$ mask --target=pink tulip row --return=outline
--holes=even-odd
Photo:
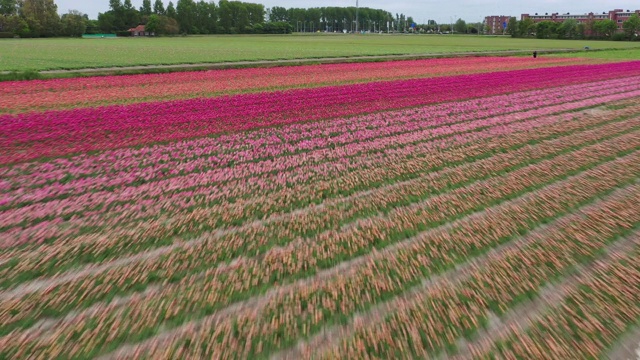
[[[468,181],[485,178],[493,174],[523,165],[525,159],[543,159],[559,151],[558,146],[563,147],[565,151],[581,144],[600,141],[612,135],[627,132],[631,123],[617,123],[564,138],[562,142],[554,142],[547,153],[541,145],[534,149],[524,148],[520,151],[516,151],[459,167],[446,170],[392,186],[380,188],[363,195],[327,203],[321,208],[312,208],[305,214],[298,212],[260,224],[252,224],[225,235],[204,237],[196,247],[180,247],[164,253],[163,257],[148,258],[144,262],[131,264],[129,269],[122,268],[116,269],[118,273],[136,274],[137,278],[146,279],[149,272],[167,268],[167,262],[175,265],[180,263],[201,269],[206,264],[212,265],[217,262],[226,261],[241,254],[259,252],[270,245],[278,245],[283,249],[291,246],[296,247],[295,243],[288,244],[282,240],[272,243],[276,239],[293,239],[302,235],[311,235],[319,231],[335,229],[373,211],[390,211],[389,204],[395,204],[396,207],[407,204],[409,199],[417,200],[420,194],[436,194],[456,185],[460,186]],[[50,246],[43,246],[30,254],[21,254],[19,266],[2,270],[0,274],[7,282],[22,272],[46,272],[50,261],[54,261],[58,269],[72,262],[79,256],[95,255],[114,248],[121,250],[131,247],[130,240],[118,239],[119,230],[109,231],[109,238],[94,244],[90,247],[78,247],[77,242],[63,245],[58,242]],[[581,151],[605,148],[610,152],[620,151],[620,144],[633,144],[632,134],[605,141],[601,144],[591,146]],[[478,202],[469,202],[464,206],[472,206]],[[43,256],[47,256],[47,261],[42,261]],[[77,279],[78,283],[83,284],[82,279]],[[113,276],[121,281],[123,277]],[[308,229],[300,232],[296,229]],[[128,244],[123,247],[123,241]]]
[[[495,344],[494,348],[487,352],[476,354],[478,358],[582,358],[604,358],[608,348],[616,343],[630,328],[632,332],[640,315],[640,277],[640,269],[637,265],[640,257],[640,232],[630,235],[637,245],[629,252],[616,255],[615,261],[594,264],[594,276],[580,281],[575,288],[563,302],[555,306],[529,326],[528,330],[517,328],[510,329],[511,336],[505,341],[501,341]]]
[[[44,157],[59,156],[82,152],[100,150],[204,136],[231,131],[241,131],[260,127],[377,112],[384,110],[507,93],[640,75],[640,61],[602,65],[573,66],[438,78],[396,81],[234,96],[209,99],[199,99],[59,111],[0,116],[0,124],[5,132],[0,144],[6,150],[0,156],[0,163],[10,163]]]
[[[435,59],[371,63],[336,64],[267,68],[254,68],[192,72],[181,72],[169,74],[154,74],[61,79],[36,81],[23,81],[9,82],[0,89],[0,109],[6,112],[112,103],[182,98],[237,92],[254,92],[263,90],[334,85],[355,82],[378,81],[442,76],[566,65],[593,62],[585,59],[557,58],[546,58],[533,61],[528,58],[513,57],[509,58],[478,57],[472,58]]]
[[[204,173],[208,181],[204,184],[200,182],[197,186],[210,186],[216,180],[225,182],[250,178],[259,175],[264,179],[265,172],[298,170],[301,165],[311,165],[319,160],[320,164],[334,160],[348,158],[374,150],[387,148],[451,134],[468,132],[472,129],[498,125],[502,122],[500,117],[445,126],[449,121],[430,120],[428,113],[429,109],[421,109],[401,118],[402,113],[393,113],[386,117],[377,116],[357,118],[361,124],[367,128],[371,127],[376,129],[352,132],[354,141],[339,149],[324,148],[301,154],[283,157],[274,165],[275,158],[259,162],[246,162],[232,167],[205,171],[200,166],[191,168],[191,174],[182,168],[182,176],[167,177],[165,173],[160,176],[162,167],[151,172],[129,174],[125,171],[107,174],[96,173],[97,177],[90,177],[64,184],[52,184],[39,189],[28,182],[30,178],[36,179],[36,184],[45,180],[37,180],[42,173],[47,180],[50,173],[59,178],[68,173],[89,173],[92,168],[84,169],[71,166],[54,171],[45,163],[18,176],[13,172],[10,179],[16,179],[14,184],[23,186],[3,196],[0,200],[4,206],[15,206],[24,201],[38,203],[51,197],[74,194],[73,198],[63,200],[59,205],[48,207],[59,214],[66,209],[71,212],[80,210],[77,206],[71,206],[73,199],[86,192],[91,191],[90,197],[95,204],[108,205],[99,201],[100,195],[96,191],[139,180],[152,183],[136,187],[139,201],[145,187],[156,191],[161,190],[166,196],[167,190],[175,193],[176,187],[170,184],[177,182],[191,184],[185,188],[193,187],[192,179],[200,179]],[[512,114],[510,121],[515,121],[529,117],[546,115],[558,111],[564,111],[634,96],[635,92],[625,92],[606,96],[608,92],[629,91],[638,86],[627,88],[613,82],[614,89],[603,89],[601,97],[562,105],[542,107],[547,99],[553,104],[553,100],[546,98],[531,98],[529,104],[512,104],[512,111],[522,111],[533,106],[541,109]],[[33,216],[38,213],[32,210],[45,204],[36,205],[19,208],[14,217],[10,212],[3,212],[4,222],[0,226],[9,226],[13,217],[22,223],[29,212]],[[391,123],[392,119],[396,119],[400,122],[417,124],[415,130],[426,129],[412,134],[405,134],[402,130],[390,131],[383,125]],[[562,97],[564,101],[578,100],[582,97],[591,95],[588,89],[572,96]],[[461,120],[472,119],[476,113],[481,119],[486,113],[471,112],[469,117],[463,116]],[[272,146],[266,149],[270,153],[277,152],[278,146]],[[116,201],[110,191],[101,193]],[[123,170],[134,168],[130,161]],[[159,156],[147,152],[147,157],[156,158]],[[131,195],[127,186],[121,190]],[[164,152],[163,147],[159,147],[157,152]],[[181,166],[168,164],[173,169]],[[30,188],[30,192],[24,192],[24,187]],[[306,168],[302,171],[308,174],[310,169]],[[288,128],[283,128],[283,134],[287,133]],[[552,91],[551,98],[556,95]],[[167,188],[161,184],[166,182]],[[125,197],[118,201],[126,201]],[[103,169],[105,164],[99,164]],[[423,122],[423,117],[428,118]]]
[[[432,141],[429,133],[406,134],[398,138],[393,138],[390,144],[382,142],[388,149],[374,156],[358,156],[346,159],[340,151],[341,163],[335,162],[329,170],[324,162],[316,164],[308,158],[298,163],[300,167],[291,168],[285,182],[280,173],[256,175],[256,163],[248,163],[247,169],[242,171],[235,181],[228,181],[236,168],[191,175],[138,186],[132,191],[130,187],[114,192],[93,192],[64,199],[38,203],[4,211],[2,226],[10,228],[22,223],[21,228],[5,231],[4,236],[11,240],[3,245],[9,246],[27,241],[39,243],[44,239],[55,237],[60,241],[75,237],[75,233],[81,229],[98,225],[109,228],[115,225],[127,237],[137,239],[141,233],[145,233],[157,223],[164,223],[163,217],[157,218],[158,214],[170,212],[173,220],[192,218],[198,213],[205,215],[214,225],[218,216],[225,216],[228,222],[233,215],[233,222],[251,220],[247,215],[252,213],[251,208],[260,213],[268,213],[275,202],[284,205],[278,198],[287,198],[288,207],[317,200],[300,198],[309,194],[304,188],[314,189],[318,181],[330,181],[336,177],[344,178],[348,173],[365,180],[372,169],[394,162],[401,162],[408,156],[415,157],[441,149],[451,150],[452,146],[458,147],[497,135],[501,136],[543,127],[559,122],[571,121],[574,117],[573,113],[538,119],[556,111],[565,111],[601,103],[609,100],[626,98],[625,93],[562,106],[556,106],[512,115],[510,119],[488,118],[460,125],[481,130],[450,138]],[[233,206],[238,208],[230,213],[229,205],[216,205],[222,200],[231,197],[239,199]],[[635,113],[634,106],[611,115],[618,116]],[[81,214],[71,219],[62,220],[67,214]],[[30,220],[38,222],[26,228],[23,223]],[[282,186],[290,187],[292,196],[283,191]],[[444,127],[444,134],[451,132],[451,127]],[[53,215],[55,220],[40,221]],[[349,190],[343,186],[338,186],[342,192]],[[213,189],[219,176],[221,182]],[[408,146],[397,147],[405,141]],[[266,166],[275,166],[270,161]],[[186,210],[195,207],[199,210]],[[41,229],[48,229],[44,234]],[[405,138],[414,139],[408,142]],[[356,143],[356,147],[363,145]]]
[[[553,279],[567,273],[577,263],[586,263],[585,258],[591,260],[610,242],[622,234],[630,219],[640,220],[637,215],[638,207],[631,199],[640,196],[637,186],[622,197],[608,199],[599,206],[566,218],[552,225],[550,231],[537,233],[531,237],[530,244],[497,257],[480,267],[474,267],[459,283],[448,283],[396,302],[393,311],[384,320],[358,326],[351,336],[340,341],[340,345],[324,354],[328,358],[339,356],[354,358],[370,356],[387,358],[401,352],[424,358],[451,347],[489,321],[487,314],[490,310],[499,315],[542,290]],[[566,308],[557,307],[555,312],[546,317],[532,328],[535,338],[518,333],[520,343],[502,344],[502,350],[475,356],[482,358],[530,358],[543,359],[554,353],[553,358],[571,358],[578,353],[583,353],[585,359],[594,354],[574,343],[576,332],[564,327],[562,333],[540,331],[539,325],[546,330],[555,327],[560,319],[569,322],[591,321],[594,314],[602,315],[616,308],[636,311],[626,319],[618,318],[618,336],[623,322],[632,323],[640,314],[637,304],[640,300],[633,292],[620,286],[619,292],[611,292],[619,301],[602,301],[597,305],[604,306],[596,311],[592,308],[580,315]],[[611,286],[602,282],[602,275],[606,274],[619,285],[640,285],[638,269],[623,263],[633,258],[632,254],[619,252],[607,263],[596,262],[595,277],[582,282],[579,286],[590,285],[594,292],[609,291]],[[548,345],[554,342],[563,342],[563,354]],[[307,353],[305,357],[319,358],[318,354]],[[602,334],[598,331],[590,334],[594,338]],[[603,343],[596,347],[604,351]],[[581,289],[572,293],[585,293]],[[640,248],[636,246],[636,257]],[[579,304],[589,304],[580,300]]]
[[[293,339],[314,333],[321,324],[339,315],[350,315],[379,301],[385,295],[401,292],[425,274],[438,273],[450,267],[456,262],[498,245],[503,239],[517,236],[522,229],[534,229],[543,218],[558,216],[573,207],[632,180],[639,169],[638,153],[608,163],[481,214],[452,224],[457,231],[441,228],[426,232],[406,245],[382,254],[370,254],[371,259],[359,262],[327,278],[315,278],[294,284],[291,289],[277,290],[251,308],[240,307],[227,318],[211,320],[202,309],[225,303],[224,299],[254,283],[246,277],[261,277],[262,272],[242,262],[233,267],[236,275],[221,277],[217,282],[196,277],[185,284],[185,288],[172,294],[160,289],[158,294],[151,293],[132,298],[127,306],[109,305],[92,309],[91,313],[64,318],[53,328],[35,328],[15,332],[0,339],[4,356],[17,356],[27,348],[32,353],[50,357],[95,355],[105,351],[111,342],[138,336],[168,321],[204,319],[201,327],[189,324],[170,336],[153,339],[134,351],[149,351],[149,357],[158,358],[165,351],[176,351],[185,339],[210,345],[205,356],[241,354],[245,357],[265,353],[250,340],[257,333],[270,351],[292,344],[282,339]],[[603,231],[620,231],[607,217],[616,216],[620,209],[637,210],[638,203],[625,196],[613,198],[618,207],[602,204],[598,208],[606,219],[580,228],[588,230],[601,223]],[[296,265],[296,258],[289,256],[284,262],[265,259],[257,267],[278,269],[282,266]],[[535,186],[538,174],[546,177],[547,170],[540,169],[536,176],[529,176],[527,181],[516,183],[504,181],[502,187]],[[12,306],[23,307],[29,304],[22,301],[6,302]],[[92,289],[77,294],[85,299],[91,295]],[[23,311],[3,311],[18,317],[23,316]],[[462,201],[447,204],[453,211]],[[47,295],[50,300],[57,302],[58,296]],[[359,235],[379,235],[363,231]],[[630,215],[637,217],[640,212],[636,211]],[[70,294],[63,290],[56,295]],[[219,337],[218,330],[227,335]],[[562,166],[555,169],[562,173]],[[637,187],[630,191],[638,193]]]
[[[331,122],[317,122],[291,125],[274,129],[261,129],[253,132],[193,140],[139,149],[124,149],[109,151],[95,155],[82,155],[67,159],[59,159],[54,162],[42,162],[19,164],[10,168],[0,169],[0,174],[7,178],[4,192],[0,187],[0,205],[8,206],[24,201],[41,201],[46,198],[97,190],[103,187],[116,187],[140,180],[149,182],[157,179],[159,173],[164,173],[163,177],[202,172],[212,168],[218,168],[263,160],[275,160],[305,152],[307,157],[318,157],[329,160],[337,157],[334,151],[339,151],[342,146],[417,131],[422,131],[490,116],[503,115],[544,107],[551,111],[550,106],[616,94],[630,93],[640,88],[640,77],[637,82],[621,79],[547,90],[496,96],[479,101],[475,100],[447,103],[439,105],[339,119]],[[20,189],[25,187],[31,189],[27,194]],[[58,183],[64,178],[68,179],[64,184]],[[105,171],[109,176],[104,178]]]
[[[82,179],[68,184],[53,184],[39,189],[31,187],[30,192],[25,194],[20,187],[15,193],[25,201],[38,203],[3,212],[4,221],[0,225],[4,227],[10,225],[12,220],[22,222],[34,216],[45,217],[55,213],[57,217],[67,212],[77,212],[82,205],[87,210],[98,205],[102,207],[116,201],[128,201],[132,195],[131,188],[137,188],[135,195],[138,201],[155,195],[147,195],[145,188],[165,196],[181,191],[174,184],[179,181],[186,189],[208,187],[216,183],[226,183],[260,176],[265,185],[260,188],[264,191],[266,186],[271,187],[281,185],[282,174],[302,172],[308,175],[314,173],[312,165],[321,166],[328,162],[350,159],[375,151],[401,147],[419,142],[426,142],[433,139],[472,132],[481,129],[503,125],[527,119],[580,108],[640,95],[640,90],[616,94],[554,106],[543,107],[544,99],[530,104],[541,108],[511,114],[507,120],[502,116],[438,127],[430,127],[434,124],[428,121],[424,130],[414,129],[413,133],[387,134],[382,127],[381,133],[368,142],[367,136],[371,131],[366,129],[364,137],[357,132],[354,133],[355,141],[338,149],[327,148],[291,156],[257,162],[246,162],[230,167],[208,170],[199,167],[185,175],[175,174],[169,177],[157,170],[144,176],[138,173],[109,174],[108,178],[102,177]],[[112,188],[123,183],[134,184],[141,179],[145,181],[145,186],[122,186],[115,191],[104,191],[105,188]],[[42,202],[53,196],[72,196],[60,201]],[[46,205],[52,213],[44,213],[33,210]],[[421,113],[403,119],[410,119],[420,124]],[[4,199],[5,206],[11,205],[9,193]],[[202,179],[204,174],[206,181],[194,183],[193,179]],[[91,203],[87,203],[83,198],[83,194],[91,198]],[[102,196],[110,198],[110,202],[101,202]],[[372,124],[363,118],[363,125]],[[122,193],[127,194],[122,199],[117,196]],[[272,177],[277,181],[270,184]],[[66,173],[73,171],[71,167]],[[54,203],[58,205],[49,206]]]

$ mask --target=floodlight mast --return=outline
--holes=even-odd
[[[358,28],[359,24],[359,7],[358,0],[356,0],[356,28],[355,30],[357,34],[359,32]]]

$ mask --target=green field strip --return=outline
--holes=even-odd
[[[314,59],[319,62],[322,58],[397,55],[424,56],[449,56],[462,53],[477,54],[510,51],[528,53],[534,50],[583,50],[586,40],[559,40],[515,39],[507,37],[416,35],[363,35],[323,34],[311,36],[281,35],[208,36],[201,36],[134,39],[130,38],[108,40],[96,39],[7,39],[0,42],[0,50],[13,56],[3,58],[3,64],[0,71],[37,71],[63,69],[82,69],[115,67],[114,72],[120,67],[148,65],[174,65],[208,63],[232,63],[248,61]],[[636,49],[639,44],[632,42],[600,41],[587,41],[591,49]],[[143,47],[145,56],[132,57],[131,54],[140,52]]]
[[[623,177],[625,176],[615,176],[616,180],[609,180],[612,181],[617,181],[619,184],[624,182],[626,178],[626,181],[632,181],[628,178]],[[569,201],[579,201],[579,199],[582,199],[581,196],[569,196],[575,194],[566,194],[564,195],[569,197],[570,198],[566,200]],[[216,293],[211,291],[211,289],[204,289],[200,286],[196,286],[196,289],[202,289],[197,291],[206,291],[206,293],[211,294]],[[191,307],[191,306],[188,308],[205,310],[204,314],[202,315],[206,315],[206,309],[201,306],[202,304],[197,306]],[[153,332],[152,328],[147,330],[141,332],[142,335],[145,336],[149,335],[149,331]],[[633,173],[634,169],[630,169],[628,165],[621,169],[623,171],[629,171]],[[594,182],[595,181],[603,181],[601,176],[597,178],[592,178]],[[168,299],[164,298],[162,299],[163,303],[165,303],[169,301]],[[139,325],[142,325],[147,323],[147,321],[144,321],[139,323]],[[179,325],[180,321],[184,321],[184,319],[182,319],[178,320],[174,319],[176,322],[177,320]],[[131,339],[132,334],[129,334],[126,338]],[[526,229],[527,226],[532,226],[525,223],[524,225]],[[154,305],[150,308],[154,308],[154,311],[157,310]],[[169,326],[166,321],[163,326]],[[193,291],[195,289],[191,288],[189,291]],[[127,318],[131,314],[126,314]],[[615,162],[617,163],[621,161],[623,161],[622,160]],[[594,186],[593,192],[594,191],[596,191]],[[188,315],[192,317],[193,314]],[[128,312],[126,309],[123,311]],[[611,177],[614,177],[612,173]],[[556,206],[561,206],[557,204],[556,204]],[[464,258],[462,259],[458,259],[460,260],[464,260]],[[520,231],[524,230],[525,229],[521,229]],[[615,174],[618,175],[622,175],[620,174]],[[206,285],[207,281],[205,281]],[[267,288],[265,288],[266,292]],[[537,187],[540,188],[540,186]],[[518,234],[518,232],[515,233]],[[626,175],[629,176],[631,175]],[[560,214],[555,214],[558,215]],[[519,224],[522,225],[524,224]]]

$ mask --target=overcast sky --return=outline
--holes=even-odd
[[[469,22],[477,22],[489,15],[509,15],[519,17],[523,13],[543,13],[547,12],[572,13],[604,12],[617,8],[634,10],[640,8],[640,2],[636,0],[617,0],[613,1],[593,0],[530,0],[526,1],[514,0],[409,0],[403,1],[359,0],[360,7],[380,8],[394,13],[403,13],[409,16],[413,16],[416,21],[420,23],[430,18],[442,23],[448,23],[452,17],[464,19]],[[97,13],[108,11],[108,0],[55,0],[60,13],[64,13],[71,9],[78,10],[89,15],[93,19],[97,18]],[[274,6],[294,7],[351,6],[355,6],[356,0],[349,1],[345,0],[246,0],[244,1],[264,4],[266,8]],[[139,7],[143,0],[131,0],[135,7]],[[170,0],[164,0],[165,7]]]

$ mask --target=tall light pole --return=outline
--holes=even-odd
[[[359,17],[359,7],[358,0],[356,0],[356,30],[355,28],[356,33],[358,33]]]

